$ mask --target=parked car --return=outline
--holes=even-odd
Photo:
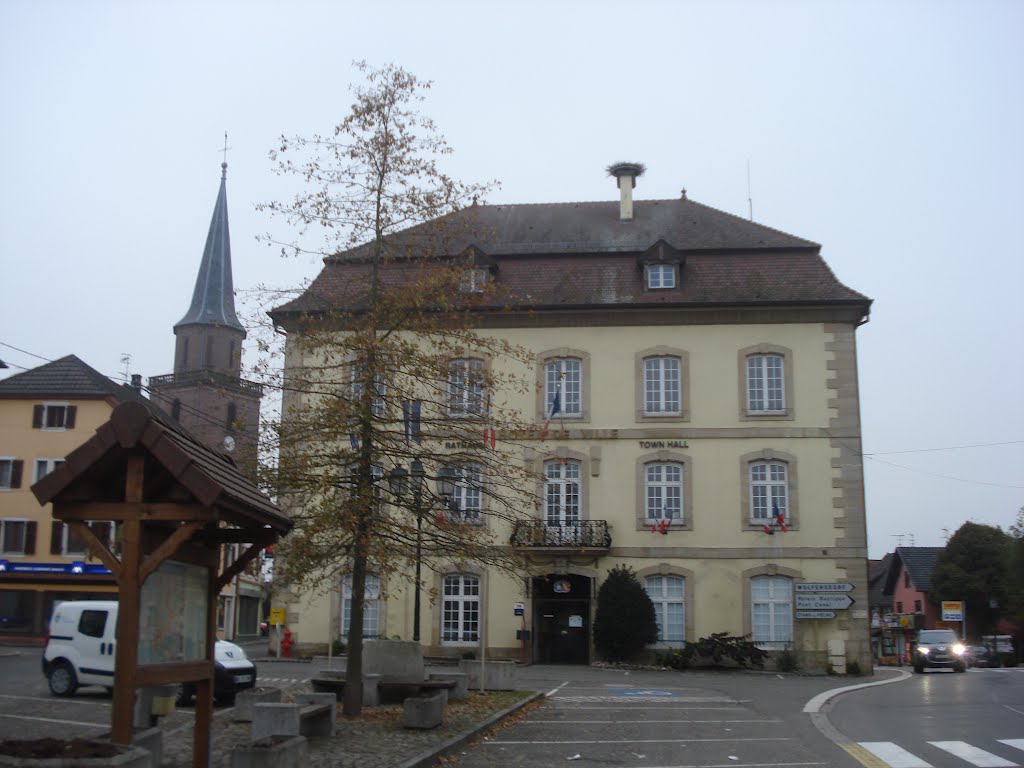
[[[982,645],[976,645],[974,646],[969,646],[967,653],[969,666],[974,667],[1000,667],[998,655],[994,653],[988,648]]]
[[[72,696],[80,686],[99,685],[111,690],[113,686],[118,606],[117,601],[67,601],[54,606],[47,640],[42,657],[42,670],[47,679],[51,693],[56,696]],[[218,701],[231,702],[239,690],[255,686],[256,669],[241,647],[219,639],[215,644],[215,661],[214,696]],[[183,684],[178,688],[178,703],[188,703],[194,694],[194,685]]]
[[[961,643],[953,630],[945,629],[920,630],[912,648],[912,665],[916,673],[923,673],[926,668],[949,668],[957,672],[965,672],[967,668],[967,648]]]

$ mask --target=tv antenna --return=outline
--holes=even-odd
[[[748,157],[747,162],[747,176],[748,198],[748,204],[749,218],[752,223],[753,220],[752,198],[751,183],[750,161]]]
[[[122,353],[120,356],[120,362],[125,365],[124,378],[125,383],[130,382],[130,367],[132,356],[130,353]]]

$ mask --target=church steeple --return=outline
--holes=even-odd
[[[209,325],[233,328],[244,333],[244,329],[235,313],[232,276],[230,242],[226,196],[226,175],[227,163],[223,161],[221,182],[190,306],[186,314],[174,327],[175,331],[186,325]]]

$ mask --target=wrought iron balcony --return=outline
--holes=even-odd
[[[252,381],[210,370],[199,370],[149,377],[149,386],[153,389],[164,387],[170,388],[176,386],[198,384],[208,384],[228,388],[238,389],[258,397],[262,396],[262,385]]]
[[[549,524],[539,520],[515,522],[511,539],[512,546],[534,548],[569,548],[582,549],[586,548],[607,549],[611,546],[611,537],[607,522],[603,520],[589,520],[563,524]]]

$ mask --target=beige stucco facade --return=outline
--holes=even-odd
[[[867,594],[866,538],[855,335],[860,314],[849,310],[810,307],[783,309],[592,311],[505,316],[486,330],[536,353],[533,371],[501,358],[488,363],[538,383],[535,391],[509,395],[509,404],[539,425],[545,420],[542,367],[552,357],[570,357],[582,362],[581,416],[555,418],[545,440],[537,432],[516,455],[540,479],[546,460],[579,462],[580,520],[606,521],[612,538],[609,547],[578,549],[523,548],[523,569],[515,578],[470,564],[434,563],[423,584],[422,641],[428,654],[459,655],[465,651],[526,661],[557,660],[546,646],[552,634],[544,626],[562,598],[580,595],[569,608],[570,627],[583,630],[584,661],[594,659],[591,633],[598,589],[611,568],[627,564],[643,579],[655,576],[682,577],[685,643],[722,631],[737,635],[754,633],[751,585],[760,577],[773,576],[787,586],[792,623],[789,637],[768,647],[793,649],[804,666],[826,666],[828,640],[844,640],[847,658],[867,670],[871,665]],[[300,643],[324,643],[339,636],[342,600],[340,574],[331,576],[322,595],[291,596],[287,618]],[[480,642],[445,642],[442,637],[443,576],[459,572],[479,578]],[[785,465],[787,489],[786,531],[770,534],[751,516],[750,465],[760,460]],[[644,468],[650,461],[682,466],[682,517],[671,521],[666,533],[652,532],[645,508]],[[681,405],[677,415],[643,415],[643,360],[658,355],[679,359]],[[746,358],[767,353],[782,359],[785,408],[772,413],[748,413],[746,396]],[[835,611],[835,618],[796,618],[796,585],[808,582],[852,585],[853,606]],[[412,638],[413,596],[401,582],[385,585],[376,626],[379,637]],[[542,517],[542,486],[538,478],[536,509],[523,512]],[[553,582],[570,592],[557,595],[536,591]],[[497,538],[507,543],[512,531],[500,531]],[[292,347],[288,365],[300,364]]]

